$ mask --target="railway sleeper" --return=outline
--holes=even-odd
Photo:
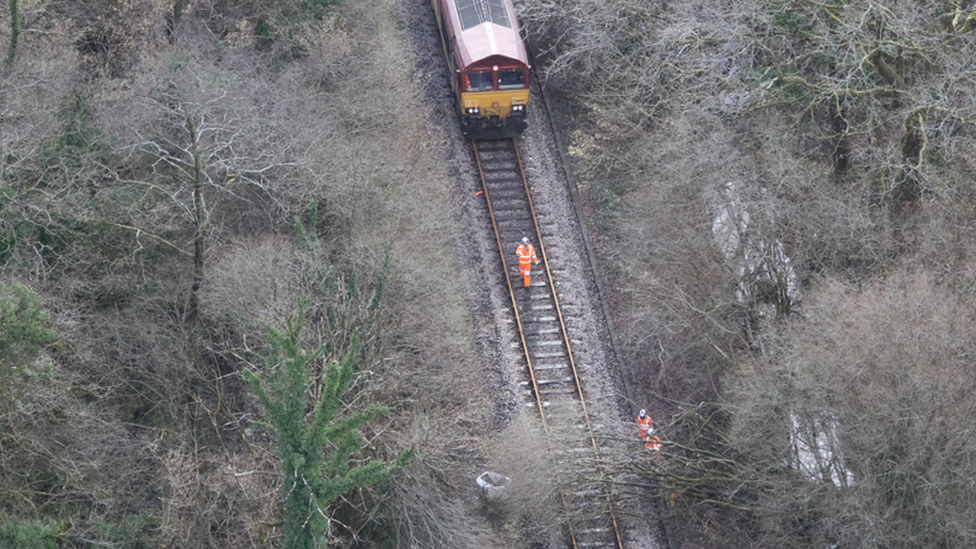
[[[511,166],[505,171],[517,173],[517,158],[511,152],[497,151],[491,151],[490,153],[481,155],[482,157],[481,167],[483,172],[487,173],[491,171],[498,171],[500,166]]]
[[[487,158],[483,158],[481,165],[486,174],[495,171],[517,172],[517,160],[510,154],[508,155],[492,155]]]
[[[546,374],[551,377],[558,374],[558,372],[563,372],[567,375],[571,375],[571,369],[566,361],[548,361],[535,359],[533,362],[533,369],[539,374]]]
[[[540,340],[544,337],[548,337],[544,341],[557,341],[562,345],[562,338],[553,339],[553,335],[543,336],[545,335],[539,335],[542,331],[550,328],[555,323],[547,322],[531,322],[523,318],[523,334],[528,338],[533,338],[536,340]],[[523,312],[523,317],[532,315]]]
[[[568,385],[570,381],[552,380],[546,383],[541,383],[537,381],[535,385],[539,387],[539,393],[543,395],[576,395],[576,384]]]
[[[551,351],[553,347],[561,347],[565,349],[562,338],[554,339],[552,334],[540,334],[524,326],[528,323],[523,320],[522,325],[522,335],[524,335],[526,343],[531,346],[545,347],[547,351]],[[543,344],[547,341],[556,341],[558,345]],[[547,323],[532,323],[535,325],[544,325]]]
[[[486,175],[492,172],[496,172],[503,171],[510,174],[518,174],[518,162],[516,157],[512,153],[497,152],[489,155],[482,155],[482,160],[481,164],[482,172]]]
[[[501,190],[520,191],[523,196],[525,195],[524,188],[524,183],[514,166],[513,169],[507,171],[497,170],[493,170],[485,172],[483,182],[489,184],[494,185],[488,190],[493,192],[496,188],[495,184],[498,183],[498,188]]]
[[[484,175],[484,181],[493,187],[496,183],[503,182],[501,183],[515,182],[522,183],[518,177],[515,168],[507,168],[503,165],[496,165],[491,168],[485,168]]]
[[[543,334],[535,330],[531,330],[526,328],[523,333],[529,346],[539,351],[545,351],[549,352],[561,349],[565,351],[565,346],[561,337],[556,334],[547,333]],[[540,330],[545,328],[549,323],[541,324]]]
[[[510,219],[497,219],[496,223],[499,228],[499,231],[509,232],[520,235],[524,235],[535,234],[531,226],[525,223],[519,218],[512,218]]]
[[[531,314],[531,312],[524,312],[523,315],[522,322],[523,330],[525,329],[525,325],[540,324],[544,322],[553,322],[549,318],[536,316]]]
[[[531,217],[525,209],[505,208],[495,208],[495,221],[503,240],[508,241],[509,238],[518,236],[520,241],[522,236],[531,235],[535,234],[531,221]],[[507,212],[512,215],[502,218],[499,214]]]
[[[492,182],[488,190],[492,201],[494,211],[501,209],[495,205],[506,200],[516,200],[524,203],[528,203],[528,199],[524,191],[521,181],[515,178],[506,179]]]
[[[517,177],[513,177],[511,174],[499,173],[486,174],[484,183],[486,184],[488,193],[494,204],[495,200],[503,195],[511,197],[525,197],[524,191],[518,192],[522,187],[522,183]]]
[[[565,358],[567,353],[563,352],[556,352],[536,353],[532,353],[532,357],[536,360],[552,358]]]
[[[504,227],[508,231],[514,233],[513,236],[518,235],[526,235],[533,234],[527,226],[524,208],[523,210],[515,207],[500,210],[496,210],[495,215],[496,224],[500,227]],[[518,245],[518,243],[507,246],[513,251]],[[521,236],[519,236],[519,243],[521,240]]]
[[[567,381],[565,380],[536,380],[536,386],[540,388],[540,392],[544,394],[555,394],[559,393],[564,394],[571,394],[575,392],[575,390],[571,391],[559,391],[558,385],[564,383],[568,383],[572,380]],[[523,381],[519,384],[527,388],[531,386],[531,381]]]
[[[511,197],[500,199],[497,197],[493,197],[493,206],[495,213],[496,221],[505,221],[513,219],[531,219],[526,214],[526,210],[528,203],[527,199],[516,197]]]
[[[496,205],[499,201],[510,200],[519,200],[517,201],[528,203],[528,199],[525,194],[521,182],[514,178],[506,179],[499,179],[489,183],[488,192],[492,201],[492,209],[496,211],[499,209]]]
[[[553,317],[542,316],[548,312],[542,307],[536,307],[534,303],[530,303],[523,307],[523,316],[529,317],[523,320],[524,327],[523,328],[525,334],[530,335],[538,333],[542,330],[558,326]],[[545,296],[533,298],[539,300],[545,299]]]
[[[565,350],[565,346],[561,338],[555,339],[553,334],[543,335],[539,335],[529,332],[525,333],[527,343],[530,348],[539,351],[546,351]]]
[[[555,323],[558,319],[554,316],[536,316],[530,314],[528,319],[523,319],[522,324],[523,322],[524,327],[526,325],[530,326],[534,324],[547,323]],[[522,328],[525,329],[525,327]]]
[[[500,200],[517,199],[524,202],[529,202],[522,187],[522,183],[516,178],[499,176],[490,181],[486,181],[486,189],[492,202],[492,209],[495,210],[499,209],[494,205]]]
[[[545,385],[566,383],[570,383],[574,381],[574,378],[570,377],[565,377],[563,378],[555,378],[551,379],[537,380],[537,385]]]
[[[576,539],[575,547],[579,549],[586,548],[586,549],[599,548],[608,548],[619,549],[615,537],[611,531],[601,533],[597,532],[582,534],[577,530],[573,532]],[[578,522],[582,523],[585,519]]]
[[[499,211],[496,210],[496,223],[500,225],[511,224],[521,224],[524,219],[525,212],[514,207],[512,208],[506,209]],[[513,245],[515,246],[510,246],[513,250],[518,244]]]
[[[500,188],[490,187],[489,192],[491,193],[492,207],[496,215],[496,221],[500,220],[498,214],[503,213],[517,213],[525,216],[529,207],[530,201],[525,197],[524,193],[518,193],[514,188],[510,189],[506,186]],[[521,239],[509,242],[507,239],[503,242],[509,244],[513,248],[517,246]]]
[[[560,334],[547,331],[552,329],[552,323],[534,323],[523,328],[523,332],[526,337],[531,339],[532,344],[549,347],[554,346],[562,346],[564,342]]]
[[[576,395],[575,387],[566,389],[558,389],[549,387],[544,390],[540,389],[540,395],[545,396],[570,395]]]
[[[558,364],[562,365],[562,369],[568,372],[572,371],[566,359],[566,354],[564,353],[555,356],[552,354],[539,353],[534,351],[528,356],[532,357],[532,367],[538,370],[546,370],[555,371],[561,368],[540,368],[536,367],[537,364],[541,366],[548,366],[554,364]]]
[[[550,326],[548,327],[536,328],[531,332],[526,335],[535,335],[560,334],[561,332],[559,328],[555,326]]]
[[[527,336],[536,336],[541,334],[552,334],[553,329],[557,330],[558,335],[559,325],[553,321],[543,320],[538,320],[539,317],[535,317],[531,311],[524,311],[523,314],[522,325],[523,333]],[[561,337],[555,336],[561,341]],[[554,336],[550,335],[551,339]]]
[[[497,192],[507,193],[513,196],[519,195],[518,190],[523,189],[520,195],[525,196],[524,189],[524,185],[516,173],[500,171],[485,172],[484,184],[486,184],[489,195],[493,200],[497,197]]]
[[[545,364],[534,364],[533,368],[538,371],[556,370],[561,369],[566,370],[570,370],[568,364],[564,362],[559,363]]]
[[[576,547],[605,547],[608,549],[612,548],[615,549],[617,548],[617,544],[613,542],[603,541],[576,541]]]
[[[536,363],[546,365],[555,362],[566,362],[566,357],[565,348],[561,347],[557,349],[545,349],[548,351],[556,350],[556,353],[543,352],[543,349],[533,348],[529,351],[529,356],[532,357],[533,367]]]
[[[610,533],[612,531],[606,527],[601,527],[599,528],[591,528],[581,529],[575,530],[575,534],[579,536],[592,535],[601,535]]]

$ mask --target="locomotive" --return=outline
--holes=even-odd
[[[460,115],[462,134],[471,139],[493,139],[517,137],[526,129],[526,110],[529,100],[530,69],[526,49],[521,39],[512,0],[432,0],[451,76],[452,85]]]

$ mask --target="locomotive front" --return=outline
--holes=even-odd
[[[525,48],[521,39],[511,0],[434,0],[435,7],[449,65],[454,75],[452,83],[460,112],[462,132],[471,139],[491,139],[517,137],[526,129],[526,110],[529,100],[530,69]]]
[[[459,73],[461,91],[460,97],[462,132],[472,139],[499,137],[516,137],[526,129],[526,108],[529,100],[528,77],[528,67],[524,64],[510,59],[498,58],[489,58],[485,63],[473,65]]]

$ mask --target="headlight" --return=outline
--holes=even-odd
[[[479,107],[470,107],[465,109],[466,114],[473,115],[478,114],[479,112]]]
[[[520,104],[518,105],[512,105],[512,108],[511,108],[513,112],[521,112],[525,110],[525,106],[524,104]]]

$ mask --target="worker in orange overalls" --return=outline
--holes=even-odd
[[[533,246],[529,242],[528,237],[523,237],[521,244],[517,248],[516,253],[518,257],[520,271],[524,283],[524,287],[530,287],[531,271],[531,263],[540,264]]]
[[[661,448],[661,441],[654,433],[653,421],[643,408],[639,413],[638,421],[639,425],[639,433],[641,438],[645,443],[646,448],[650,451],[659,451]]]

